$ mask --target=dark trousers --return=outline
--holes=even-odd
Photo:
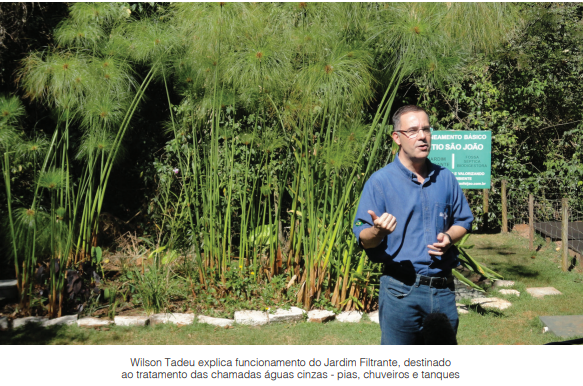
[[[379,299],[379,318],[382,334],[381,345],[404,345],[423,344],[422,331],[424,318],[431,312],[442,312],[448,317],[455,332],[457,333],[459,321],[455,300],[455,287],[453,282],[444,289],[418,283],[421,276],[417,275],[413,284],[406,284],[391,276],[383,275],[380,282]]]

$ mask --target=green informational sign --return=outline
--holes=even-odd
[[[491,176],[491,131],[433,131],[431,139],[431,148],[429,159],[434,163],[445,167],[454,173],[462,189],[489,189]]]

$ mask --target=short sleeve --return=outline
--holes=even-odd
[[[384,200],[384,195],[378,181],[373,176],[365,183],[353,223],[352,230],[358,242],[359,246],[362,246],[360,242],[360,234],[363,230],[373,226],[372,219],[368,211],[371,210],[378,216],[386,212],[386,206]],[[365,250],[369,258],[374,262],[381,262],[386,255],[387,240],[386,236],[379,246]]]
[[[468,203],[458,182],[456,178],[452,174],[453,182],[453,188],[454,192],[453,199],[453,225],[461,226],[462,227],[471,232],[472,221],[473,223],[474,218]]]

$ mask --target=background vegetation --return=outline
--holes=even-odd
[[[370,174],[392,160],[396,150],[390,140],[390,114],[403,103],[419,103],[432,112],[432,124],[438,129],[493,130],[493,183],[508,177],[517,198],[537,189],[549,189],[549,177],[562,177],[552,188],[576,198],[582,184],[580,144],[580,75],[581,6],[574,4],[421,3],[255,3],[170,4],[76,3],[64,9],[63,5],[21,6],[2,4],[3,16],[12,30],[3,33],[3,47],[21,47],[2,59],[2,82],[12,89],[1,97],[0,145],[3,175],[2,208],[6,277],[18,275],[22,312],[59,314],[65,311],[107,307],[111,313],[126,302],[143,305],[149,313],[172,307],[218,307],[228,314],[235,304],[255,308],[284,303],[318,307],[370,309],[374,304],[379,267],[369,263],[349,231],[362,186]],[[116,280],[103,276],[118,251]],[[477,192],[467,192],[476,215],[481,209]],[[500,201],[494,190],[494,207]]]
[[[573,339],[578,337],[558,337],[552,333],[542,333],[544,325],[538,316],[561,315],[575,315],[583,313],[583,304],[579,301],[582,269],[578,267],[573,271],[565,273],[558,268],[561,259],[560,252],[555,250],[556,243],[546,243],[542,238],[536,239],[543,247],[534,255],[528,248],[528,240],[516,234],[473,234],[469,241],[475,245],[472,251],[476,257],[502,274],[505,278],[516,282],[514,288],[520,291],[520,296],[500,294],[495,287],[489,290],[490,295],[511,301],[512,306],[504,310],[486,309],[469,305],[467,314],[460,314],[460,325],[457,337],[459,345],[539,345]],[[237,325],[227,329],[196,322],[189,326],[162,325],[139,327],[110,326],[97,329],[86,329],[75,326],[58,326],[46,327],[30,324],[0,335],[0,344],[214,344],[281,345],[299,344],[306,345],[326,344],[331,345],[377,345],[380,338],[379,324],[366,320],[366,316],[360,323],[343,323],[335,321],[323,324],[302,322],[264,325],[260,327]],[[562,295],[535,298],[526,293],[526,288],[552,286],[562,291]]]

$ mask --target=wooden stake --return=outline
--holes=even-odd
[[[503,234],[508,232],[508,228],[507,207],[507,199],[506,192],[507,180],[503,178],[502,183],[501,197],[502,199],[502,230]]]
[[[532,194],[530,194],[529,197],[529,248],[530,250],[534,250],[534,198]]]
[[[569,221],[568,210],[568,198],[562,198],[562,230],[561,234],[562,238],[562,268],[563,272],[567,271],[569,266],[568,241],[568,225]]]
[[[489,207],[488,209],[489,194],[489,190],[487,189],[483,189],[483,227],[482,231],[485,232],[488,230],[488,213]]]

